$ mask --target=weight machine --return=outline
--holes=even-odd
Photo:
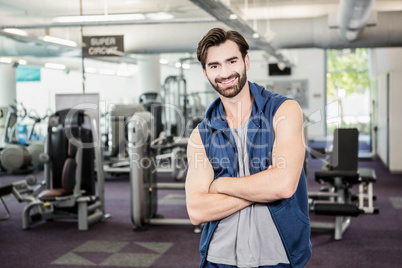
[[[43,220],[74,219],[78,220],[78,229],[85,231],[92,223],[103,221],[110,216],[105,214],[104,201],[104,177],[101,158],[99,138],[96,118],[89,113],[82,110],[71,110],[60,110],[49,118],[45,153],[41,155],[44,165],[44,190],[38,191],[24,198],[15,193],[18,201],[28,203],[23,210],[22,217],[22,228],[26,229]]]
[[[104,157],[103,165],[104,171],[108,173],[118,174],[123,173],[129,173],[128,153],[126,149],[127,133],[127,126],[126,124],[128,119],[137,112],[144,111],[144,107],[141,105],[131,105],[117,104],[119,105],[114,105],[106,115],[106,119],[107,129],[106,131],[107,135],[107,144],[106,149],[103,153],[103,159]]]
[[[161,189],[178,190],[184,190],[184,183],[175,182],[169,183],[157,183],[157,168],[155,151],[157,146],[150,146],[155,137],[155,128],[153,125],[154,120],[152,114],[148,112],[137,112],[130,120],[128,124],[128,147],[130,163],[130,178],[131,200],[131,219],[135,230],[139,231],[144,230],[150,225],[154,224],[159,225],[191,225],[190,219],[168,218],[160,217],[157,213],[157,191]],[[197,226],[194,231],[201,232],[200,226]]]

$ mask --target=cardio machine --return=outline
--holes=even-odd
[[[9,105],[6,110],[0,110],[4,118],[5,111],[7,114],[5,117],[4,124],[2,127],[2,145],[0,149],[0,170],[4,173],[30,173],[43,167],[39,155],[44,152],[44,142],[39,140],[33,141],[32,139],[36,125],[46,118],[48,114],[41,118],[37,113],[33,114],[33,109],[28,114],[25,107],[21,104],[14,105]],[[18,137],[17,133],[20,126],[24,126],[20,123],[27,117],[35,121],[24,138]]]

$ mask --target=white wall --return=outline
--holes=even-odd
[[[18,101],[22,101],[27,109],[35,109],[40,115],[44,115],[48,108],[55,112],[55,94],[83,93],[82,76],[81,72],[75,71],[68,72],[43,68],[41,70],[41,81],[35,82],[17,82],[17,97]],[[137,90],[137,85],[135,82],[135,77],[124,77],[93,74],[86,74],[85,89],[85,93],[99,93],[101,102],[108,104],[111,103],[117,104],[122,103],[138,103],[139,92]]]
[[[378,89],[376,103],[377,101],[377,111],[378,115],[375,117],[377,122],[373,122],[377,127],[377,135],[376,139],[377,143],[377,153],[380,158],[388,166],[388,132],[387,127],[388,129],[387,116],[388,118],[387,89],[388,85],[387,78],[387,74],[384,74],[377,77],[377,87]]]
[[[400,118],[402,114],[402,108],[400,104],[402,97],[402,48],[379,48],[370,50],[371,67],[370,74],[373,81],[377,84],[378,106],[377,125],[378,129],[377,134],[377,149],[378,155],[384,164],[388,167],[391,172],[402,172],[402,141],[400,138],[402,134],[402,128],[400,122]],[[389,120],[389,130],[387,127],[387,120]],[[389,89],[389,101],[387,98],[388,91]],[[389,118],[386,117],[389,113]]]
[[[402,70],[402,47],[392,47],[390,48],[376,48],[370,50],[370,59],[371,61],[370,76],[374,78],[375,77],[388,72],[396,70]]]
[[[401,140],[402,134],[402,123],[401,125],[402,107],[401,103],[402,97],[402,68],[398,71],[391,71],[390,74],[390,108],[389,106],[390,112],[390,124],[389,122],[390,127],[389,131],[390,147],[390,156],[389,169],[393,172],[402,172],[402,144]]]

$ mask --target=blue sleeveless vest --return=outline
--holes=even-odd
[[[310,221],[308,215],[308,203],[307,186],[304,171],[302,171],[297,190],[291,198],[266,203],[270,211],[283,243],[292,267],[304,267],[310,258],[312,253],[310,238]],[[250,165],[250,173],[254,174],[267,169],[271,162],[271,154],[274,141],[273,120],[276,111],[287,98],[281,95],[273,93],[254,83],[249,82],[250,91],[254,98],[253,106],[249,121],[247,136],[247,149],[249,153]],[[222,103],[218,97],[210,106],[203,121],[197,126],[208,158],[214,170],[214,179],[221,177],[237,177],[237,150],[234,139],[225,117]],[[210,241],[219,221],[205,223],[200,241],[201,264],[200,268],[204,267]]]

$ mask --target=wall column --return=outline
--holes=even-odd
[[[10,64],[0,64],[0,147],[3,147],[3,136],[5,129],[4,130],[6,120],[7,112],[7,105],[13,104],[16,98],[16,69]]]
[[[149,55],[141,55],[137,58],[138,62],[137,61],[139,71],[138,74],[138,87],[140,94],[153,92],[159,94],[161,89],[160,80],[160,65],[159,61],[160,57],[159,54],[151,54]]]
[[[16,98],[16,68],[14,67],[10,64],[0,64],[0,107],[3,107],[8,105],[14,103],[14,102]]]
[[[158,104],[154,106],[154,102],[161,101],[161,86],[160,55],[158,54],[151,54],[147,55],[141,55],[137,58],[138,70],[138,90],[140,96],[145,93],[154,93],[158,94],[156,100],[148,96],[148,99],[142,99],[142,103],[148,111],[152,113],[155,119],[155,130],[152,130],[155,136],[155,137],[159,137],[160,133],[164,130],[162,115],[162,111],[164,108]]]

